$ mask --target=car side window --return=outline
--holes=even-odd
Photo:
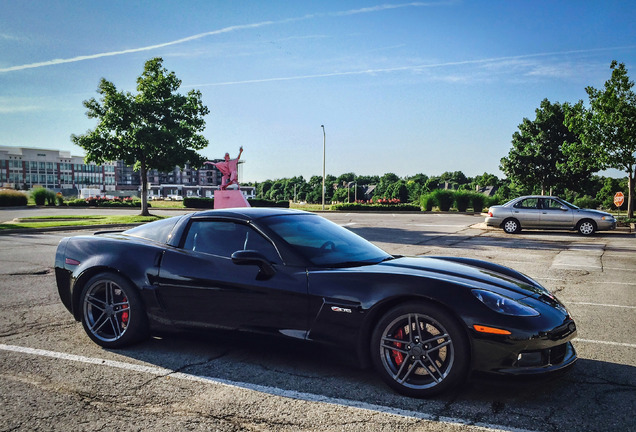
[[[559,202],[555,200],[550,199],[546,199],[545,201],[544,199],[544,207],[545,209],[554,210],[560,210],[563,205]]]
[[[195,220],[191,222],[184,243],[183,248],[187,250],[229,258],[235,252],[241,250],[255,250],[261,253],[272,262],[281,262],[275,247],[265,238],[261,234],[251,227],[244,224],[228,221]]]
[[[536,198],[530,198],[522,200],[514,205],[515,208],[530,209],[535,209],[539,208],[538,203],[538,199]]]

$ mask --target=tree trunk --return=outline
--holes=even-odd
[[[147,196],[148,198],[147,183],[147,169],[146,165],[145,160],[142,160],[140,166],[140,177],[142,185],[141,186],[141,211],[140,216],[150,216],[148,209]]]

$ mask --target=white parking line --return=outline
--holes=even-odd
[[[605,281],[589,281],[584,283],[588,284],[619,285],[621,285],[636,286],[636,283],[623,282]],[[556,278],[534,277],[533,278],[533,279],[559,282],[570,282],[570,280]]]
[[[636,269],[631,269],[623,267],[609,267],[605,266],[604,269],[604,270],[608,270],[625,271],[636,271]]]
[[[568,300],[567,305],[575,304],[576,305],[585,305],[603,307],[610,307],[621,308],[632,309],[636,309],[636,306],[617,305],[613,304],[603,304],[587,302],[581,302],[569,301]]]
[[[466,227],[466,225],[464,224],[407,224],[407,226],[426,227],[451,227],[455,228],[462,227]]]
[[[413,418],[432,422],[465,427],[472,430],[494,432],[500,431],[513,432],[535,432],[535,431],[480,422],[474,423],[468,420],[448,417],[440,417],[436,415],[367,403],[360,401],[328,397],[322,395],[288,390],[272,387],[189,374],[174,371],[170,369],[152,366],[148,366],[90,357],[19,346],[0,344],[0,350],[77,362],[127,370],[161,376],[168,376],[172,378],[209,384],[216,384],[225,386],[245,389],[292,399],[329,404],[409,418]]]
[[[636,344],[623,343],[617,342],[601,341],[576,338],[575,341],[580,342],[596,344],[610,345],[615,346],[619,346],[632,348],[636,348]]]

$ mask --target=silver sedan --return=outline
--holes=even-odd
[[[522,228],[535,229],[559,229],[576,230],[583,235],[591,235],[598,230],[611,230],[616,228],[616,219],[610,213],[589,209],[582,209],[560,198],[552,196],[522,196],[504,204],[490,207],[485,221],[488,226],[501,227],[507,233],[511,234],[519,232]]]

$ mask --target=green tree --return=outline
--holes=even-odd
[[[322,176],[315,175],[310,178],[308,182],[309,191],[307,194],[307,202],[314,203],[320,203],[322,199]]]
[[[267,194],[271,188],[273,184],[273,181],[269,180],[265,180],[258,185],[257,190],[257,196],[262,199],[266,199]]]
[[[409,179],[406,183],[407,190],[408,196],[408,201],[416,203],[419,202],[422,191],[423,185],[413,180]]]
[[[391,186],[395,183],[397,183],[400,179],[396,174],[392,173],[386,173],[379,179],[379,183],[376,188],[374,192],[374,197],[381,198],[390,198],[387,195],[390,186]]]
[[[455,189],[462,185],[469,183],[467,178],[462,171],[457,171],[453,172],[444,172],[439,178],[442,183],[448,183]]]
[[[629,79],[625,65],[614,60],[610,66],[612,71],[611,78],[605,82],[604,89],[600,90],[590,87],[585,88],[589,98],[589,110],[583,106],[583,101],[579,101],[576,105],[566,107],[567,117],[566,121],[569,128],[581,136],[581,143],[577,145],[570,145],[565,150],[570,158],[570,163],[590,166],[596,171],[606,168],[612,168],[625,171],[628,175],[628,201],[627,210],[629,218],[633,218],[634,210],[634,191],[636,171],[636,94],[633,90],[634,82]]]
[[[368,185],[379,184],[380,180],[381,179],[377,176],[357,176],[356,179],[358,185]]]
[[[499,178],[495,175],[484,172],[484,174],[474,177],[471,183],[471,190],[474,190],[477,186],[481,187],[492,186],[499,186],[500,182]]]
[[[627,178],[618,179],[609,177],[604,179],[603,185],[597,193],[595,197],[598,202],[600,202],[603,208],[608,209],[617,208],[614,204],[614,194],[619,191],[624,193],[627,192]],[[620,209],[625,210],[627,207],[627,203],[623,203]]]
[[[394,184],[393,190],[390,198],[398,199],[401,203],[405,203],[409,202],[409,192],[405,181],[401,180]]]
[[[565,117],[563,105],[556,103],[551,103],[548,99],[544,99],[536,110],[536,120],[531,120],[524,118],[522,123],[518,126],[519,130],[513,134],[512,147],[507,157],[502,158],[500,169],[514,182],[521,186],[532,190],[539,185],[542,194],[553,188],[559,188],[563,189],[567,187],[574,189],[581,180],[587,178],[593,170],[587,166],[568,164],[563,151],[563,147],[580,141],[577,135],[564,125]]]
[[[348,202],[348,189],[345,187],[340,186],[339,188],[335,190],[332,197],[333,201],[340,202]]]
[[[347,183],[352,182],[356,180],[356,177],[354,173],[350,172],[351,173],[344,173],[337,177],[337,183],[340,185],[346,186]]]
[[[427,192],[431,192],[439,188],[440,184],[440,178],[437,176],[431,176],[426,182],[422,189],[422,193]]]
[[[174,74],[163,67],[161,58],[153,58],[145,63],[144,71],[137,79],[137,94],[133,95],[129,92],[118,91],[112,82],[102,79],[98,87],[99,101],[94,98],[84,101],[88,117],[98,119],[99,123],[95,129],[83,135],[71,135],[72,141],[86,151],[86,161],[100,164],[109,161],[122,160],[139,172],[142,186],[141,198],[142,204],[141,215],[148,215],[147,194],[147,173],[150,168],[165,172],[173,170],[175,166],[183,166],[187,163],[199,167],[204,159],[195,151],[205,148],[209,142],[200,134],[205,128],[204,116],[210,111],[203,105],[200,92],[192,89],[186,96],[176,93],[182,82]]]

